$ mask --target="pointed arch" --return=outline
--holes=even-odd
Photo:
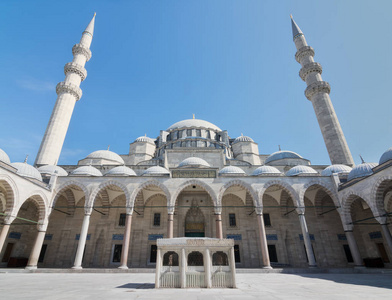
[[[31,200],[34,202],[37,207],[38,213],[39,214],[38,221],[41,225],[47,223],[48,217],[48,211],[47,206],[48,200],[46,196],[42,191],[37,190],[30,193],[30,194],[20,206],[19,209],[26,201]]]
[[[372,189],[371,193],[371,197],[380,215],[385,213],[384,193],[388,186],[392,186],[392,176],[384,176],[379,178],[373,186]]]
[[[283,188],[283,190],[285,190],[292,199],[295,205],[299,205],[298,201],[299,197],[297,193],[290,185],[283,181],[279,180],[273,180],[269,181],[265,184],[258,190],[258,200],[259,198],[261,203],[262,202],[263,196],[267,189],[272,186],[277,185]],[[262,203],[259,204],[262,205]]]
[[[74,192],[72,191],[72,187],[76,187],[80,188],[83,192],[85,197],[85,201],[84,206],[86,206],[89,193],[89,192],[86,186],[85,186],[79,182],[72,180],[70,180],[61,185],[55,192],[55,195],[51,204],[51,208],[55,208],[58,198],[62,196],[65,196],[67,200],[68,206],[67,210],[69,214],[74,215],[76,205],[76,201]]]
[[[164,193],[166,197],[168,205],[170,203],[171,195],[167,187],[163,184],[156,180],[148,180],[140,185],[134,190],[130,196],[129,203],[126,203],[127,208],[128,207],[132,207],[134,206],[137,195],[145,188],[149,187],[150,186],[155,186],[161,189]]]
[[[212,200],[215,207],[218,206],[218,200],[216,194],[212,188],[207,184],[202,181],[194,179],[186,181],[179,186],[174,194],[172,199],[170,205],[174,207],[177,199],[180,194],[185,188],[189,186],[194,185],[198,186],[202,188],[208,193]]]
[[[218,197],[218,205],[222,205],[222,201],[224,193],[228,190],[227,189],[233,186],[240,186],[244,188],[251,196],[253,200],[253,204],[256,206],[258,202],[258,195],[257,193],[251,185],[241,180],[235,179],[237,180],[232,180],[228,182],[222,187],[220,189]],[[244,205],[246,203],[246,199],[245,198],[245,202]]]
[[[347,223],[342,225],[344,226],[348,226],[352,227],[353,226],[352,222],[352,216],[351,214],[352,210],[352,206],[357,199],[362,199],[371,209],[371,206],[369,202],[365,200],[365,199],[364,195],[359,192],[350,191],[345,197],[343,200],[342,205],[342,218]]]
[[[4,221],[9,221],[5,219],[7,219],[11,218],[11,216],[16,208],[17,204],[16,202],[18,198],[19,199],[17,186],[16,185],[14,181],[9,176],[5,175],[1,175],[0,178],[0,183],[4,188],[5,192],[5,196],[4,194],[6,200],[4,213],[6,214]]]
[[[96,188],[92,191],[90,198],[93,203],[89,203],[92,204],[89,206],[92,206],[94,204],[96,196],[103,190],[111,186],[115,186],[119,188],[124,192],[126,198],[126,202],[127,204],[130,200],[130,196],[131,197],[128,189],[124,185],[117,181],[113,180],[109,180],[104,182],[103,182]]]

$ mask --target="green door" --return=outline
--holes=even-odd
[[[185,237],[205,237],[205,236],[204,232],[186,232],[185,235]]]

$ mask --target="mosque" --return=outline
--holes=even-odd
[[[158,136],[154,139],[143,135],[130,144],[129,153],[120,155],[109,150],[98,150],[81,159],[74,165],[58,166],[57,163],[76,102],[82,97],[81,83],[87,76],[85,65],[92,55],[90,48],[94,31],[95,14],[78,43],[72,49],[74,60],[64,66],[65,80],[57,85],[56,90],[58,96],[38,153],[34,166],[21,162],[11,162],[7,154],[0,149],[0,267],[53,268],[146,268],[155,266],[157,259],[157,239],[179,237],[208,237],[233,239],[236,268],[335,267],[392,266],[392,244],[390,219],[392,208],[392,148],[380,153],[379,163],[362,163],[355,166],[351,154],[329,96],[330,85],[321,78],[322,66],[313,59],[315,52],[307,43],[304,35],[292,18],[293,41],[297,50],[295,58],[300,65],[299,75],[306,84],[305,96],[313,105],[332,165],[312,165],[309,160],[294,152],[283,150],[267,155],[259,155],[258,144],[248,136],[230,137],[227,131],[207,121],[194,118],[177,122],[163,130],[157,129]]]

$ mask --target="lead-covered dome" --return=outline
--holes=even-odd
[[[125,166],[119,166],[111,169],[105,173],[105,176],[137,176],[135,172],[130,168]]]
[[[153,166],[144,171],[143,174],[145,176],[163,176],[170,175],[170,172],[166,169],[162,167],[158,166]]]
[[[363,163],[354,167],[349,174],[347,180],[349,181],[356,178],[365,177],[373,174],[373,170],[371,170],[379,164],[375,163]]]
[[[167,130],[168,131],[181,128],[189,128],[194,127],[201,128],[212,129],[217,131],[221,131],[221,129],[215,125],[207,121],[202,120],[198,119],[186,119],[188,120],[183,120],[176,123],[170,126]]]
[[[334,164],[324,169],[321,173],[322,176],[330,176],[333,174],[346,173],[348,174],[352,169],[351,167],[341,164]]]
[[[99,150],[89,154],[86,158],[87,159],[97,160],[100,159],[106,160],[111,162],[121,164],[121,165],[125,163],[124,162],[122,158],[117,154],[111,151],[107,150]]]
[[[303,157],[296,153],[291,151],[283,150],[285,151],[278,151],[274,153],[273,153],[269,156],[267,158],[265,162],[266,164],[271,162],[273,161],[290,158],[297,159],[303,159]]]
[[[245,171],[238,167],[234,166],[226,166],[219,171],[219,175],[229,175],[238,176],[242,176],[246,174]]]
[[[6,153],[6,152],[1,149],[0,150],[0,161],[4,162],[8,164],[10,164],[11,163],[9,157]]]
[[[178,166],[179,168],[186,167],[210,167],[209,163],[208,163],[204,160],[200,158],[196,157],[191,157],[184,159]]]
[[[275,176],[281,175],[281,173],[277,168],[270,166],[261,166],[254,170],[254,171],[252,174],[252,176],[266,176],[270,175]]]
[[[37,169],[30,165],[26,163],[16,162],[17,163],[12,163],[11,166],[15,167],[17,170],[17,174],[19,174],[21,176],[38,180],[38,181],[42,181],[42,177],[40,173]]]
[[[241,135],[242,136],[237,137],[233,142],[233,144],[240,142],[253,142],[255,141],[251,138],[250,137]]]
[[[71,172],[72,175],[83,176],[102,176],[102,174],[99,170],[92,166],[83,166],[76,169]]]
[[[390,148],[384,152],[379,161],[379,163],[380,165],[390,160],[392,160],[392,147]]]
[[[287,170],[286,176],[313,176],[318,174],[319,173],[312,168],[307,166],[305,166],[300,165],[292,168],[288,171]]]
[[[62,168],[58,166],[52,165],[45,165],[40,167],[39,166],[38,171],[42,174],[46,174],[51,175],[55,173],[56,170],[58,176],[68,176],[68,173]]]
[[[136,142],[145,142],[150,143],[155,145],[154,141],[155,140],[146,136],[140,136],[142,137],[138,137],[135,141]]]

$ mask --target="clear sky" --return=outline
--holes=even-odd
[[[107,148],[119,154],[128,154],[130,143],[144,134],[155,139],[161,131],[180,120],[192,118],[192,114],[227,130],[232,139],[242,134],[252,137],[259,145],[260,153],[267,154],[277,151],[279,145],[286,150],[295,151],[315,164],[331,164],[329,159],[311,103],[303,96],[306,85],[298,75],[301,66],[293,59],[296,51],[293,41],[289,14],[292,14],[316,53],[315,60],[323,65],[323,79],[333,87],[330,95],[350,148],[355,162],[360,164],[359,153],[368,162],[377,162],[382,153],[392,145],[392,104],[391,99],[392,71],[392,1],[313,1],[229,1],[174,0],[112,1],[4,1],[0,2],[1,71],[0,76],[1,88],[0,147],[7,152],[13,162],[22,161],[29,153],[29,164],[33,163],[57,96],[55,92],[55,85],[64,79],[63,66],[72,60],[72,46],[79,41],[82,33],[95,12],[97,12],[91,59],[86,65],[88,77],[81,85],[83,96],[76,104],[59,163],[73,165],[93,151]]]

